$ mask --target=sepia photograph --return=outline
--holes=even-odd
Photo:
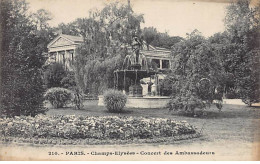
[[[0,161],[260,161],[260,0],[254,0],[0,0]]]

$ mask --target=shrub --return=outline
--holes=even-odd
[[[71,72],[67,72],[66,76],[63,78],[62,78],[61,82],[61,86],[68,89],[72,89],[76,87],[75,74],[74,72],[70,71]]]
[[[58,87],[62,87],[62,83],[61,82],[64,77],[66,77],[66,71],[64,67],[61,63],[54,63],[50,65],[49,65],[45,71],[44,74],[44,78],[45,86],[46,84],[47,88]]]
[[[162,96],[170,96],[172,93],[172,84],[171,79],[167,77],[168,78],[166,78],[159,82],[159,86],[160,92]]]
[[[187,97],[178,97],[171,99],[167,105],[167,108],[168,106],[169,110],[172,110],[179,114],[190,115],[192,115],[193,116],[198,114],[195,109],[200,109],[201,111],[206,108],[207,104],[202,101],[199,99],[195,97],[185,98]],[[201,113],[200,111],[199,113]]]
[[[53,87],[55,88],[52,88],[48,89],[48,90],[45,95],[45,99],[49,101],[51,104],[52,105],[56,108],[61,108],[68,104],[71,101],[72,97],[72,92],[70,90],[63,88]]]
[[[227,99],[239,99],[240,97],[238,92],[234,89],[229,89],[229,91],[225,94],[227,95],[225,95]]]
[[[123,109],[125,105],[127,100],[127,96],[123,93],[121,91],[113,90],[107,90],[104,94],[104,103],[105,105],[108,110],[108,111],[113,112],[121,112]]]
[[[203,116],[207,115],[207,114],[205,110],[210,108],[212,104],[206,101],[200,101],[202,100],[193,96],[192,96],[190,97],[177,97],[173,98],[168,102],[167,107],[168,107],[170,111],[174,111],[176,114],[188,116],[195,116],[193,117],[199,116]],[[222,106],[222,101],[220,100],[215,100],[211,103],[214,104],[221,112]]]

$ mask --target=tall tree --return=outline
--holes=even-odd
[[[251,7],[250,5],[250,1],[246,0],[239,0],[235,3],[231,3],[227,8],[227,14],[225,20],[226,29],[228,33],[229,41],[227,45],[228,51],[222,54],[227,58],[226,62],[230,62],[226,66],[227,71],[233,75],[235,80],[234,83],[235,87],[243,101],[250,105],[255,102],[260,101],[259,75],[255,69],[257,68],[256,66],[260,64],[259,61],[259,55],[255,52],[259,47],[259,37],[260,24],[258,12],[259,8]]]
[[[183,41],[183,38],[178,36],[169,36],[169,34],[167,32],[163,33],[158,32],[155,36],[155,37],[151,43],[151,45],[158,47],[162,47],[164,48],[171,49],[172,46],[177,43],[181,41],[182,39]]]
[[[172,84],[172,99],[169,104],[170,105],[170,109],[183,111],[188,113],[195,114],[195,108],[205,108],[213,103],[213,100],[216,99],[221,101],[221,89],[222,73],[222,69],[220,64],[219,59],[214,49],[211,45],[206,39],[201,36],[199,32],[195,30],[195,31],[188,35],[186,39],[174,45],[172,54],[173,62],[172,72],[167,79],[170,80]]]
[[[52,14],[48,11],[44,9],[40,9],[33,13],[31,14],[30,18],[31,22],[35,29],[35,33],[38,37],[40,46],[42,50],[43,48],[46,53],[48,51],[47,48],[48,43],[53,39],[54,39],[55,35],[54,33],[54,29],[50,27],[49,22],[51,19],[52,21]]]
[[[114,40],[122,43],[126,43],[130,44],[134,33],[138,35],[140,35],[141,34],[140,25],[144,20],[143,15],[139,15],[134,13],[129,3],[126,5],[122,4],[118,2],[114,2],[116,3],[111,3],[107,5],[98,13],[93,13],[95,18],[96,17],[101,22],[105,32]]]
[[[117,2],[115,3],[111,3],[107,5],[100,11],[95,11],[90,13],[90,18],[78,19],[76,22],[79,33],[84,37],[84,44],[77,49],[77,54],[75,68],[76,75],[76,79],[77,83],[83,91],[88,92],[95,87],[94,91],[97,95],[97,92],[101,92],[105,88],[113,87],[113,71],[116,69],[120,69],[120,62],[122,66],[123,57],[127,54],[126,45],[130,43],[132,38],[133,34],[137,34],[141,32],[140,28],[140,24],[143,20],[142,15],[138,15],[134,14],[132,10],[130,5],[125,5]],[[99,87],[103,89],[98,89]]]
[[[77,36],[81,35],[80,34],[77,27],[76,21],[72,22],[71,22],[67,24],[63,23],[61,23],[56,27],[54,27],[54,31],[57,33],[61,33],[69,35]]]
[[[0,5],[1,17],[1,33],[2,37],[1,44],[1,86],[1,100],[1,114],[6,116],[27,115],[35,116],[36,114],[45,112],[43,105],[43,95],[44,91],[42,78],[41,69],[46,59],[43,54],[44,50],[36,33],[36,29],[31,20],[31,18],[28,13],[28,7],[26,2],[22,0],[2,0]]]
[[[157,32],[156,28],[152,27],[146,27],[144,28],[142,34],[143,32],[143,38],[146,42],[147,44],[147,48],[149,51],[149,46],[154,40],[157,36]]]
[[[50,12],[44,9],[40,9],[38,10],[34,13],[32,14],[32,18],[35,23],[37,30],[39,31],[48,29],[49,27],[48,20],[49,22],[52,18],[52,16]]]

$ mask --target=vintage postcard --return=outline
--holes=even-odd
[[[224,161],[260,161],[260,27],[260,2],[255,0],[111,0],[0,0],[0,48],[1,52],[0,67],[0,161]]]

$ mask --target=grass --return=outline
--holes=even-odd
[[[222,111],[218,112],[216,108],[212,107],[207,113],[209,114],[205,118],[178,116],[171,113],[166,109],[135,109],[127,108],[124,112],[119,114],[115,113],[108,113],[104,107],[97,106],[97,101],[86,101],[83,110],[74,110],[73,108],[69,107],[61,109],[54,109],[48,104],[45,105],[51,109],[47,113],[47,115],[73,115],[102,116],[113,115],[141,117],[139,116],[170,118],[179,121],[185,120],[199,129],[197,130],[203,130],[203,136],[198,138],[194,138],[186,140],[181,140],[172,142],[167,140],[164,142],[154,143],[145,143],[141,141],[134,144],[124,143],[120,142],[112,145],[92,145],[88,146],[84,145],[50,145],[40,144],[10,143],[2,144],[1,147],[2,152],[12,152],[8,154],[11,158],[15,155],[16,158],[27,159],[35,159],[42,160],[41,156],[46,156],[47,152],[52,150],[56,152],[73,151],[83,151],[87,152],[98,151],[132,151],[139,152],[144,150],[157,151],[159,150],[171,152],[180,151],[208,151],[217,153],[213,156],[170,156],[166,159],[173,160],[244,160],[259,160],[256,141],[259,142],[260,122],[260,107],[251,107],[236,105],[224,105]],[[108,156],[106,160],[116,159],[117,160],[132,160],[136,159],[151,160],[166,160],[165,156],[146,156],[142,159],[141,156],[132,157],[122,156],[122,158],[118,156]],[[66,157],[62,156],[62,159],[73,160],[84,160],[92,158],[95,160],[99,160],[100,156],[94,157],[95,156],[81,157],[83,158],[68,156]],[[61,160],[61,156],[49,156],[45,159],[57,160]],[[32,153],[27,152],[36,152],[40,154],[39,157]]]
[[[141,109],[127,108],[121,113],[110,113],[103,107],[97,105],[97,100],[89,100],[84,103],[84,110],[75,110],[71,107],[62,108],[58,109],[53,109],[49,104],[45,105],[50,109],[47,113],[47,115],[73,115],[80,116],[78,115],[89,116],[133,116],[138,117],[142,116],[147,117],[153,117],[170,118],[179,121],[185,120],[198,128],[198,130],[202,130],[205,137],[209,141],[227,141],[225,140],[251,142],[255,141],[259,138],[260,134],[259,135],[260,128],[259,124],[260,114],[260,107],[249,107],[241,105],[224,105],[222,110],[220,113],[217,108],[213,107],[207,111],[207,116],[202,118],[181,116],[173,114],[166,109]]]

